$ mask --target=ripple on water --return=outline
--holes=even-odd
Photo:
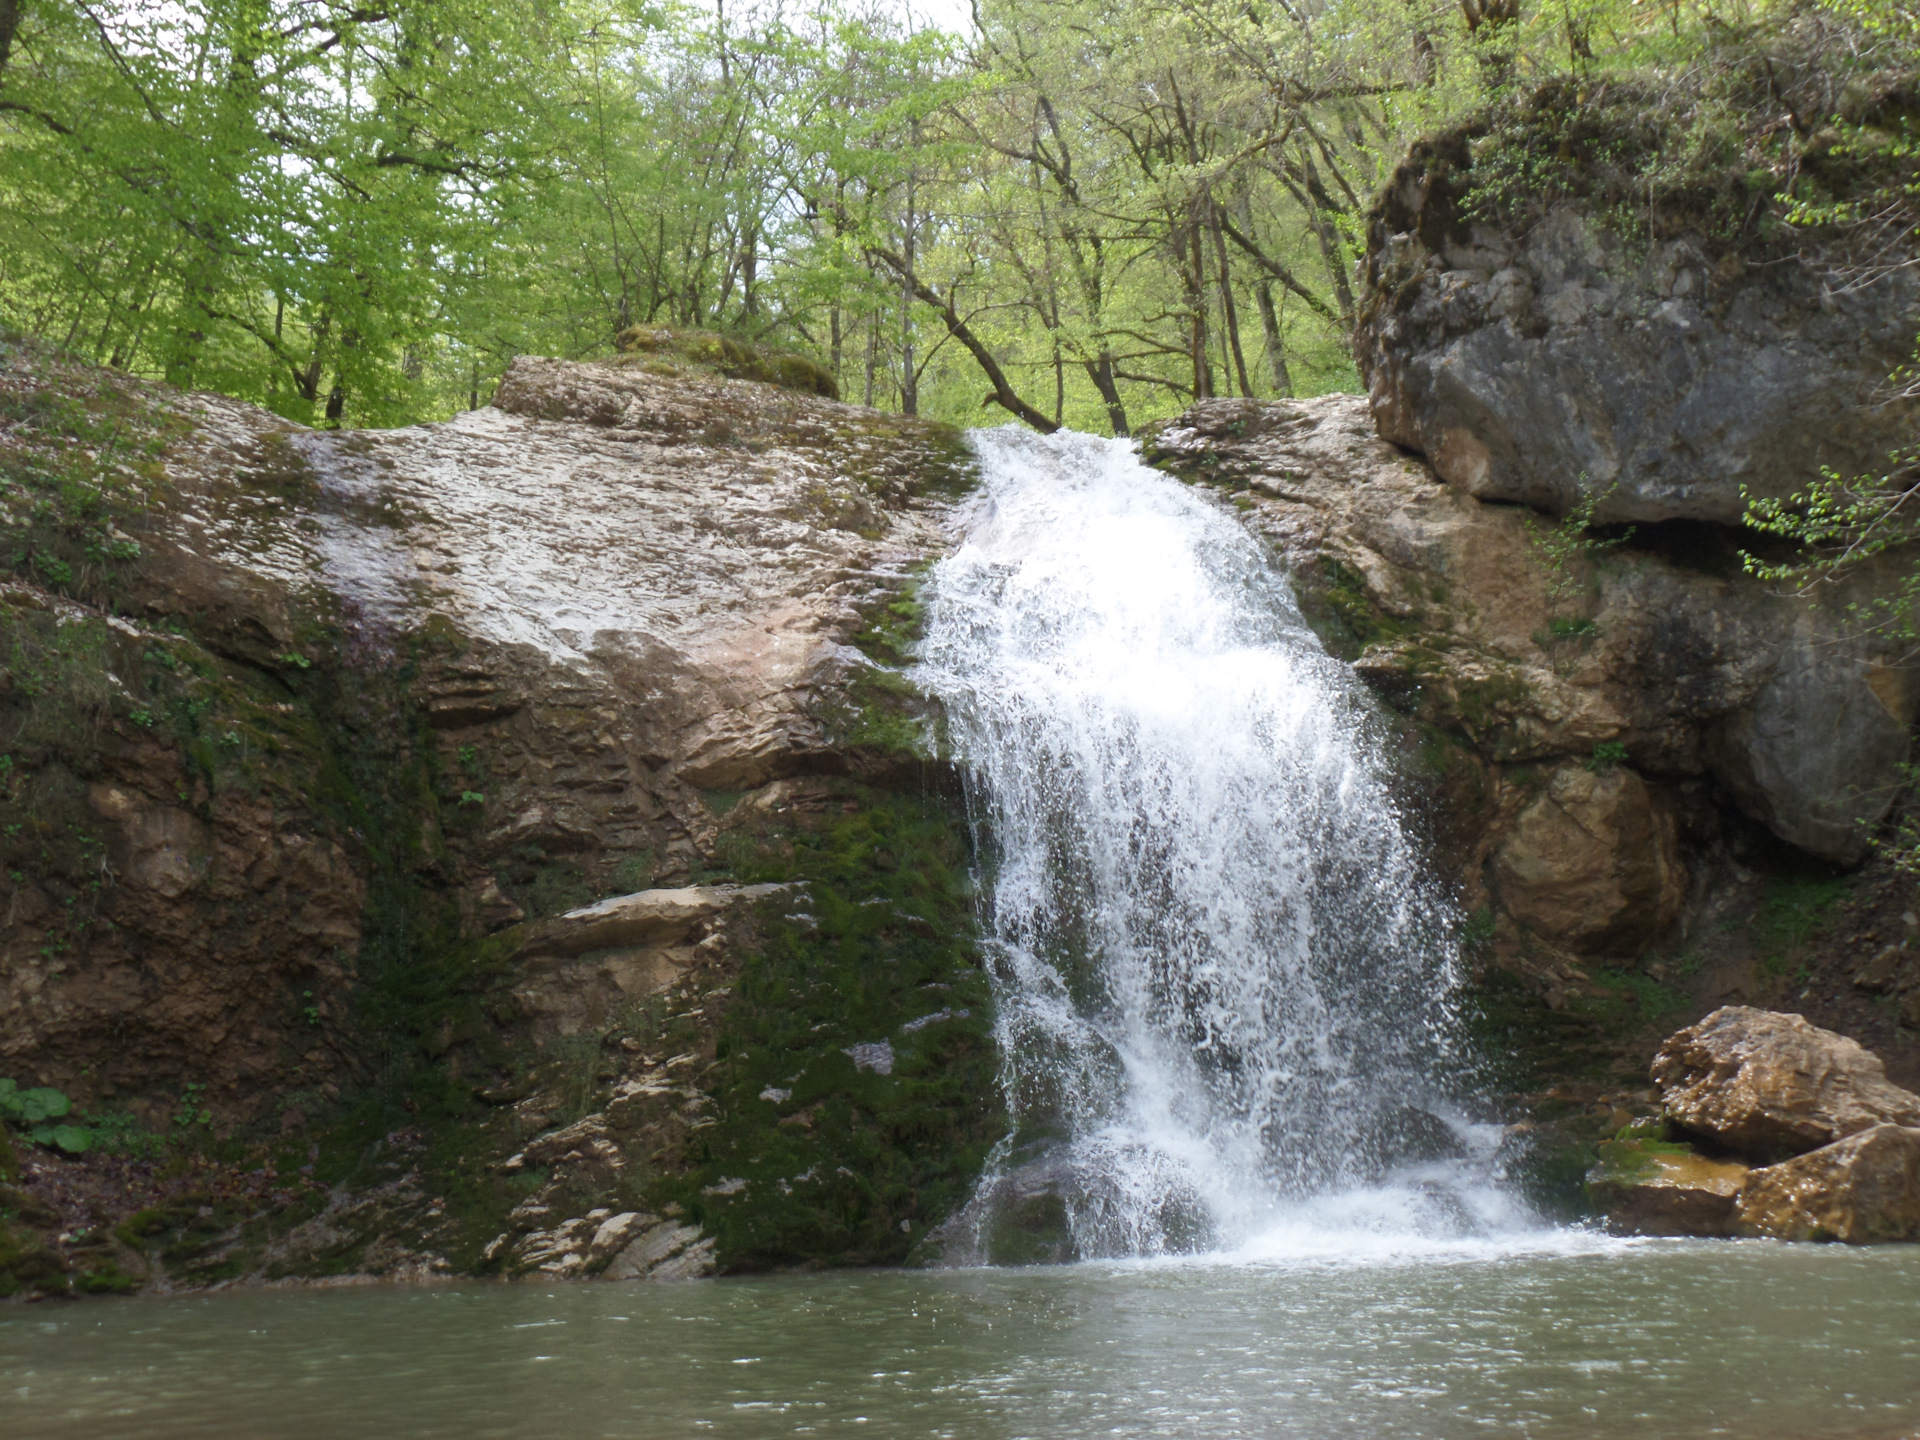
[[[967,1437],[1252,1436],[1294,1440],[1441,1440],[1501,1434],[1537,1440],[1843,1440],[1920,1434],[1920,1246],[1861,1251],[1755,1242],[1622,1241],[1571,1230],[1437,1246],[1338,1250],[1269,1237],[1232,1254],[1022,1270],[832,1273],[676,1285],[476,1286],[254,1292],[0,1311],[0,1432],[10,1440],[229,1440],[387,1437],[552,1440],[710,1433],[734,1437],[834,1434]]]

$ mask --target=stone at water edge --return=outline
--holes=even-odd
[[[1742,1162],[1709,1159],[1680,1146],[1645,1140],[1617,1139],[1600,1144],[1600,1162],[1587,1175],[1588,1194],[1606,1213],[1607,1228],[1618,1235],[1715,1237],[1729,1235],[1736,1202],[1748,1180],[1749,1167]]]
[[[1802,1016],[1728,1005],[1672,1035],[1662,1047],[1651,1068],[1669,1118],[1679,1126],[1757,1161],[1775,1161],[1802,1154],[1881,1123],[1920,1127],[1920,1096],[1888,1082],[1880,1059],[1853,1040],[1810,1024]]]
[[[1920,1240],[1920,1129],[1883,1123],[1782,1163],[1754,1170],[1734,1209],[1734,1233],[1792,1241],[1827,1240],[1859,1245]]]

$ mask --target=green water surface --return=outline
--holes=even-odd
[[[963,1437],[1238,1436],[1395,1440],[1399,1437],[1743,1437],[1766,1440],[1920,1436],[1920,1246],[1865,1250],[1767,1243],[1564,1241],[1535,1248],[1444,1253],[932,1272],[840,1272],[674,1284],[474,1285],[281,1290],[0,1309],[0,1438],[440,1437],[578,1440],[601,1437],[846,1435]]]

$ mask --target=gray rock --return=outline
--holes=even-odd
[[[1880,472],[1911,419],[1911,407],[1876,402],[1885,378],[1909,358],[1920,323],[1920,279],[1905,271],[1859,287],[1837,287],[1797,261],[1745,268],[1736,257],[1713,257],[1697,234],[1655,244],[1640,258],[1577,210],[1565,207],[1517,238],[1461,221],[1457,184],[1437,183],[1422,156],[1402,164],[1372,218],[1364,273],[1368,295],[1354,343],[1381,436],[1424,453],[1444,479],[1475,496],[1562,514],[1587,493],[1603,493],[1602,519],[1738,521],[1746,506],[1740,490],[1781,498],[1805,487],[1827,464],[1847,473]]]

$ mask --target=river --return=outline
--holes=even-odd
[[[1546,1440],[1833,1440],[1920,1434],[1920,1248],[1857,1250],[1757,1242],[1611,1241],[1562,1231],[1532,1247],[1399,1250],[1385,1242],[1370,1256],[1092,1262],[1063,1267],[815,1274],[661,1285],[513,1284],[238,1292],[0,1311],[0,1432],[10,1440],[430,1440],[646,1440],[671,1436],[1076,1437],[1274,1437],[1286,1440],[1457,1440],[1490,1435]]]

